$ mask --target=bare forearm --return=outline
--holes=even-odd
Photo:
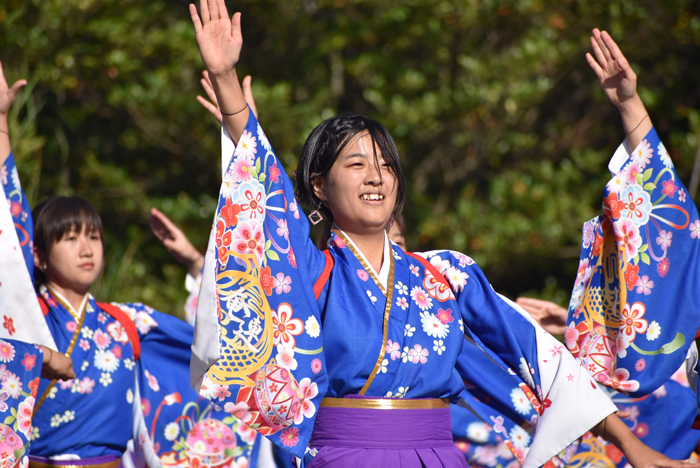
[[[635,149],[638,145],[652,128],[651,118],[649,117],[644,105],[638,95],[623,103],[618,107],[628,141],[631,150]]]
[[[223,118],[223,123],[236,145],[247,123],[249,114],[249,109],[237,76],[235,67],[228,72],[217,75],[210,73],[210,76]]]
[[[188,273],[192,276],[196,278],[201,272],[204,265],[204,257],[200,253],[197,258],[191,262],[188,266]]]
[[[622,451],[633,466],[638,466],[639,458],[644,456],[646,451],[650,450],[646,445],[642,443],[619,417],[615,414],[611,414],[607,418],[591,429],[591,432],[611,443]]]
[[[9,156],[11,152],[11,148],[9,134],[9,129],[7,115],[0,115],[0,165],[4,164],[6,160]]]

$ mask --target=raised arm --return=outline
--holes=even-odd
[[[239,59],[242,45],[242,38],[240,26],[241,13],[235,13],[230,19],[227,11],[224,0],[200,0],[200,11],[199,15],[194,4],[190,4],[189,8],[195,31],[195,35],[203,61],[208,71],[212,84],[226,128],[236,144],[245,127],[248,119],[249,108],[240,85],[235,68]]]
[[[27,81],[23,79],[17,81],[9,88],[4,75],[1,62],[0,64],[0,166],[3,165],[11,153],[11,149],[9,133],[8,116],[11,107],[21,87],[27,84]]]
[[[618,109],[620,113],[630,149],[636,148],[652,128],[651,120],[637,92],[637,76],[615,42],[606,31],[601,32],[594,28],[591,43],[595,59],[590,53],[586,54],[587,61],[598,77],[607,96]]]

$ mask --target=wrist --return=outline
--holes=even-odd
[[[644,105],[641,99],[637,93],[634,96],[622,102],[617,105],[618,110],[623,117],[628,115],[630,116],[638,114],[643,115],[647,113]]]
[[[224,86],[230,83],[239,83],[237,76],[236,68],[235,66],[229,69],[218,73],[214,73],[209,70],[209,74],[212,84],[224,85]]]
[[[197,257],[190,262],[187,266],[189,274],[195,278],[199,275],[202,269],[204,262],[204,256],[197,252]]]
[[[186,262],[186,266],[189,270],[193,265],[196,265],[203,257],[198,251],[194,250],[191,254],[187,256]]]

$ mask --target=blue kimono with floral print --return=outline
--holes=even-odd
[[[384,287],[344,234],[337,230],[332,234],[327,255],[318,250],[309,238],[309,224],[297,205],[291,184],[252,113],[233,155],[221,155],[226,167],[206,260],[197,313],[191,372],[196,390],[211,399],[222,395],[242,421],[298,457],[303,457],[311,435],[316,412],[322,398],[357,394],[386,398],[448,398],[456,402],[465,387],[455,365],[463,345],[482,352],[464,338],[467,331],[522,380],[533,405],[541,415],[536,437],[525,460],[526,467],[541,465],[614,410],[612,404],[560,344],[531,321],[525,312],[496,295],[473,260],[461,253],[444,251],[427,254],[428,261],[411,256],[395,245],[390,245],[388,284]],[[333,266],[327,279],[318,283],[331,256]]]
[[[456,446],[464,452],[470,467],[507,467],[518,468],[520,463],[514,454],[529,450],[533,428],[536,424],[537,414],[516,381],[511,381],[509,393],[505,387],[501,394],[508,396],[508,401],[497,401],[487,395],[484,402],[475,398],[468,401],[471,411],[456,405],[451,406],[453,434]],[[644,397],[632,398],[611,390],[609,396],[619,409],[630,413],[618,413],[631,430],[648,446],[674,459],[687,459],[697,447],[700,433],[690,428],[696,414],[695,397],[689,386],[683,370],[679,370],[674,377],[654,392]],[[629,463],[622,453],[613,445],[588,433],[581,441],[571,445],[547,463],[545,467],[564,466],[571,468],[591,466],[614,466],[624,468]],[[500,382],[491,380],[494,391]]]
[[[242,427],[230,414],[201,398],[186,384],[193,330],[192,326],[141,304],[116,304],[134,324],[138,332],[142,357],[136,362],[132,345],[122,324],[100,308],[93,297],[89,296],[83,311],[75,311],[57,294],[41,286],[41,299],[48,307],[46,320],[59,351],[69,354],[74,364],[76,378],[67,382],[42,379],[38,385],[37,410],[34,420],[31,454],[44,457],[71,454],[83,459],[107,455],[122,456],[130,439],[135,439],[137,465],[156,466],[161,461],[172,467],[206,466],[211,465],[230,467],[246,466],[255,460],[255,433]],[[31,211],[22,192],[12,154],[2,168],[4,190],[7,197],[13,204],[10,208],[30,274],[33,274],[32,238],[33,234]]]
[[[5,466],[13,466],[17,463],[23,468],[27,466],[28,459],[27,451],[36,429],[32,427],[32,415],[36,399],[43,359],[43,352],[41,348],[32,344],[11,340],[0,340],[0,462]]]
[[[700,235],[700,224],[695,207],[678,178],[666,150],[653,129],[633,152],[621,146],[611,162],[612,179],[607,185],[604,200],[605,215],[584,224],[582,258],[570,306],[569,323],[565,335],[565,343],[598,382],[609,387],[608,394],[621,410],[629,410],[631,414],[623,419],[637,436],[648,445],[672,458],[683,459],[689,456],[697,445],[700,433],[690,428],[696,413],[694,395],[682,371],[678,370],[671,379],[659,385],[677,369],[694,334],[698,320],[689,300],[695,291],[683,282],[693,279]],[[459,408],[454,408],[453,431],[471,462],[494,467],[503,460],[501,446],[483,438],[481,420]],[[590,464],[626,466],[627,461],[620,451],[611,444],[589,436],[577,447],[570,447],[562,460],[551,461],[558,465],[566,461],[571,468]],[[521,424],[518,414],[514,420],[512,409],[521,406],[521,399],[513,395],[512,405],[498,398],[486,400],[495,415],[480,418],[486,421],[501,416]],[[489,376],[493,388],[503,383]],[[480,373],[473,373],[471,379],[481,379]],[[670,265],[677,265],[676,273],[670,272]],[[658,340],[658,349],[648,349]],[[508,395],[506,385],[500,395]],[[459,363],[474,363],[473,358]]]
[[[700,279],[697,263],[700,256],[700,222],[695,204],[689,196],[674,169],[670,156],[653,128],[633,151],[621,148],[614,158],[613,177],[606,187],[603,203],[604,214],[584,224],[581,258],[578,275],[569,308],[569,323],[565,332],[565,345],[588,369],[597,381],[615,390],[634,396],[646,395],[663,385],[683,362],[700,326],[700,316],[697,312],[697,289]]]
[[[165,466],[182,468],[200,466],[212,466],[233,468],[254,466],[257,459],[258,442],[257,433],[227,412],[231,408],[224,405],[220,407],[201,397],[185,384],[188,380],[193,327],[179,319],[158,312],[141,304],[120,304],[121,308],[138,317],[147,313],[152,322],[143,321],[139,331],[145,333],[141,338],[142,353],[138,363],[139,371],[139,385],[145,424],[154,445],[153,449]]]

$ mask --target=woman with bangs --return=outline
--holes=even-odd
[[[229,17],[224,0],[200,0],[200,8],[189,5],[200,53],[210,76],[223,119],[222,165],[225,169],[213,231],[206,256],[196,321],[192,368],[194,385],[204,397],[221,399],[237,409],[236,416],[310,468],[371,466],[436,467],[466,466],[465,458],[452,442],[449,407],[464,395],[463,375],[479,371],[477,357],[518,377],[523,393],[537,412],[537,431],[527,451],[519,443],[512,448],[518,461],[528,468],[543,465],[590,429],[619,447],[634,467],[684,466],[643,445],[614,413],[616,409],[588,373],[553,337],[537,326],[520,307],[495,293],[475,263],[467,255],[446,250],[413,255],[390,243],[384,230],[403,204],[404,185],[395,145],[389,133],[377,122],[356,114],[339,115],[320,124],[306,140],[296,174],[296,192],[246,101],[235,73],[242,45],[239,13]],[[632,147],[639,143],[651,128],[636,92],[636,78],[610,38],[595,31],[592,43],[601,64],[613,49],[619,64],[602,67],[589,58],[609,97],[619,107]],[[309,224],[299,210],[299,202],[313,210],[308,219],[315,224],[324,216],[335,222],[327,250],[320,252],[309,238]],[[493,428],[503,436],[509,431],[495,420]]]
[[[0,169],[11,176],[2,179],[4,194],[13,206],[10,212],[17,231],[27,268],[35,284],[39,304],[58,351],[50,362],[50,353],[44,353],[44,361],[51,364],[34,390],[35,403],[24,418],[32,424],[29,468],[72,466],[100,468],[117,468],[119,464],[158,467],[163,459],[182,467],[196,466],[203,462],[233,466],[246,466],[255,459],[258,445],[255,433],[234,419],[230,413],[199,397],[188,385],[193,330],[191,325],[139,303],[119,304],[99,302],[88,292],[103,271],[104,238],[101,218],[89,202],[79,197],[52,197],[38,204],[31,213],[20,185],[7,130],[7,114],[24,79],[9,89],[0,69]],[[76,374],[51,372],[58,365],[70,364],[72,358]],[[21,368],[17,361],[12,368],[17,374]],[[4,435],[0,426],[0,450]],[[129,456],[122,459],[129,448]]]

